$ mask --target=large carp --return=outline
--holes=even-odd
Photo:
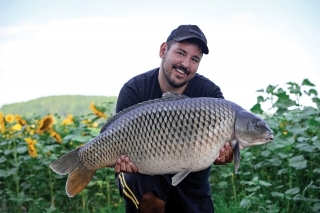
[[[222,99],[201,97],[197,98],[189,98],[185,96],[171,93],[165,93],[162,98],[139,103],[116,114],[103,126],[99,135],[83,146],[68,153],[55,160],[50,166],[52,170],[61,175],[69,174],[66,186],[66,192],[69,197],[74,196],[84,189],[90,181],[96,170],[105,167],[114,167],[117,159],[122,155],[128,156],[138,169],[140,173],[152,175],[161,174],[177,174],[172,177],[172,185],[176,185],[190,173],[208,168],[219,155],[219,151],[228,140],[232,144],[234,155],[235,172],[240,166],[240,147],[247,147],[266,143],[273,139],[273,133],[264,120],[257,116],[245,110],[235,103]]]

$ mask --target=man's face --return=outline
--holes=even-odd
[[[168,83],[172,86],[176,88],[182,87],[186,84],[193,78],[196,73],[199,66],[200,61],[202,57],[202,51],[197,45],[188,43],[176,42],[168,49],[167,45],[162,57],[161,67]]]

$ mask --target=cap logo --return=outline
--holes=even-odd
[[[194,33],[201,37],[202,39],[203,37],[202,33],[199,32],[195,30],[191,29],[189,29],[189,32]]]

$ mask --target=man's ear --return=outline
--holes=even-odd
[[[166,42],[163,42],[160,47],[159,56],[161,58],[163,58],[167,49],[167,45]]]

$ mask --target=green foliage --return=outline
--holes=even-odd
[[[248,148],[241,151],[241,165],[237,174],[233,173],[233,164],[212,167],[210,180],[216,212],[222,213],[273,212],[320,212],[320,141],[320,100],[314,86],[309,80],[305,79],[301,84],[289,82],[286,88],[270,85],[264,90],[259,90],[259,95],[256,103],[250,111],[262,115],[274,132],[274,140],[266,145]],[[4,132],[0,133],[0,212],[110,212],[124,212],[124,205],[117,188],[113,169],[101,169],[97,171],[89,185],[80,193],[72,198],[68,198],[65,192],[65,185],[67,177],[59,175],[51,171],[49,164],[61,155],[80,146],[99,134],[100,129],[106,119],[95,116],[98,114],[84,112],[84,115],[77,115],[71,111],[59,112],[64,115],[55,114],[56,123],[52,127],[44,128],[44,132],[39,131],[39,121],[41,117],[53,111],[47,111],[40,116],[34,114],[26,118],[26,124],[20,129],[16,127],[18,121],[0,123],[5,126]],[[106,103],[95,108],[111,117],[114,111],[114,103]],[[37,153],[37,158],[31,157],[30,153],[33,143],[26,143],[26,138],[38,141],[34,146]],[[61,123],[68,113],[73,114],[72,122]],[[89,109],[91,101],[85,101],[85,108]],[[308,98],[311,106],[305,104],[304,97]],[[4,113],[21,114],[19,110]],[[60,144],[58,135],[63,138]],[[33,112],[39,108],[34,105]],[[265,106],[270,106],[265,110]]]
[[[218,198],[226,201],[223,206],[215,204],[217,212],[230,212],[226,206],[234,207],[238,204],[238,209],[231,212],[320,212],[320,179],[318,178],[320,174],[320,114],[319,110],[320,104],[320,100],[317,96],[318,94],[310,80],[304,79],[301,85],[291,82],[287,83],[286,89],[270,85],[264,90],[257,91],[264,94],[258,96],[256,105],[252,107],[251,111],[262,115],[274,132],[274,140],[268,144],[241,150],[241,165],[238,173],[234,176],[232,165],[220,166],[213,166],[211,178],[213,196],[215,200]],[[301,102],[304,96],[308,97],[312,106],[304,106]],[[263,105],[269,105],[270,107],[267,111],[263,110]]]
[[[115,104],[117,97],[113,96],[112,97],[100,96],[95,96],[73,95],[62,95],[60,96],[56,96],[44,97],[33,100],[26,102],[10,104],[2,106],[0,110],[1,111],[6,114],[18,114],[25,117],[38,116],[44,116],[48,114],[57,114],[60,116],[65,117],[69,114],[73,114],[75,116],[87,115],[90,111],[89,106],[92,101],[97,105],[102,105],[106,103],[112,103],[108,110],[114,114],[115,108]]]
[[[5,122],[5,131],[0,136],[0,212],[10,213],[13,212],[79,212],[123,212],[124,207],[123,202],[117,190],[113,169],[109,168],[98,170],[89,184],[83,191],[73,198],[69,198],[65,192],[65,187],[67,176],[62,176],[55,173],[49,168],[50,163],[61,155],[82,145],[94,137],[99,134],[101,126],[105,123],[105,119],[97,117],[92,113],[85,116],[77,116],[72,118],[72,122],[66,125],[60,123],[56,123],[48,127],[45,132],[39,133],[40,117],[36,116],[26,120],[26,124],[20,130],[15,128],[19,121]],[[26,138],[36,142],[33,152],[31,152],[37,156],[33,158],[29,151],[33,144],[26,143]],[[110,110],[110,103],[105,106],[95,107],[101,109]],[[56,133],[64,139],[59,143],[58,136],[54,137],[52,132]]]

